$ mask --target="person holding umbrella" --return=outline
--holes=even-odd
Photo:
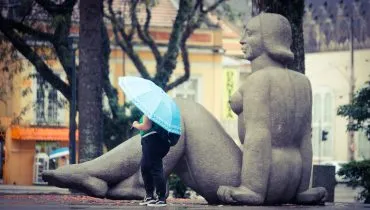
[[[132,125],[136,129],[140,130],[142,150],[141,169],[142,177],[144,181],[144,186],[146,193],[144,200],[139,205],[158,206],[166,206],[166,182],[163,171],[163,164],[162,160],[166,155],[169,151],[170,145],[166,140],[161,138],[161,137],[157,131],[158,125],[150,120],[147,116],[143,115],[140,119],[140,121],[134,121]],[[157,201],[154,197],[154,187],[158,196]]]
[[[176,103],[159,87],[151,81],[138,77],[127,76],[119,78],[119,85],[123,90],[128,100],[134,104],[143,114],[139,121],[133,122],[132,126],[140,131],[142,148],[141,171],[145,189],[146,195],[140,205],[157,206],[166,206],[166,181],[164,176],[162,159],[166,156],[169,151],[170,147],[176,144],[181,134],[181,118],[179,109]],[[158,199],[154,199],[154,189],[156,192]]]

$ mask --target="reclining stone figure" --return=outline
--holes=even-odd
[[[286,64],[294,58],[290,51],[291,39],[291,29],[288,21],[282,15],[263,13],[251,19],[247,25],[245,33],[241,41],[243,51],[247,59],[251,61],[253,72],[231,99],[232,108],[239,118],[239,136],[243,146],[241,150],[212,115],[197,103],[176,98],[182,114],[182,134],[178,144],[172,148],[164,160],[164,171],[167,178],[172,172],[177,174],[185,184],[202,196],[211,204],[221,204],[257,205],[290,203],[305,204],[318,204],[324,202],[327,194],[325,188],[309,188],[312,163],[311,124],[311,112],[312,104],[310,83],[304,75],[285,68]],[[93,160],[79,164],[65,166],[56,170],[44,172],[43,179],[56,186],[77,189],[92,196],[114,199],[142,199],[145,195],[140,170],[141,149],[139,136],[134,136],[107,153]]]

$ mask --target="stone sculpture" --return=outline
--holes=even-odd
[[[176,101],[182,113],[182,134],[178,144],[170,150],[169,154],[164,158],[164,169],[166,177],[172,172],[178,174],[185,184],[202,196],[211,204],[229,204],[254,205],[291,203],[306,204],[319,204],[325,200],[326,192],[325,188],[309,188],[312,160],[311,129],[311,90],[309,80],[303,75],[285,68],[287,63],[294,58],[289,49],[291,42],[291,29],[288,21],[280,15],[265,13],[251,19],[241,42],[243,51],[247,59],[251,60],[253,72],[231,99],[231,106],[239,118],[239,136],[243,146],[242,152],[213,116],[200,105],[194,102],[178,99]],[[109,152],[93,160],[80,164],[67,166],[43,173],[43,178],[51,184],[61,187],[74,188],[95,197],[104,197],[112,199],[141,199],[145,196],[140,170],[141,149],[139,136],[134,136]]]
[[[293,61],[294,57],[290,49],[292,41],[290,24],[287,19],[280,15],[267,13],[263,13],[251,19],[247,25],[243,36],[240,42],[246,59],[251,60],[252,73],[231,98],[230,103],[232,109],[238,116],[239,139],[243,144],[243,156],[240,183],[239,187],[225,186],[220,186],[218,193],[220,200],[227,203],[268,204],[293,202],[302,203],[310,203],[314,200],[325,199],[327,193],[324,188],[315,188],[309,189],[312,163],[311,125],[312,96],[310,82],[303,74],[287,69],[287,64]]]

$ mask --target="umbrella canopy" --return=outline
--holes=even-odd
[[[181,121],[180,112],[178,107],[174,101],[159,87],[151,81],[138,77],[127,76],[125,77],[119,77],[119,84],[125,93],[128,100],[132,102],[136,106],[150,119],[168,131],[177,134],[181,135]]]
[[[69,155],[69,148],[67,147],[62,147],[64,148],[59,148],[55,150],[52,151],[49,156],[50,159],[55,158],[61,157],[67,155]]]

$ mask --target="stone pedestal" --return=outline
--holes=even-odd
[[[334,202],[334,192],[336,183],[335,176],[335,166],[327,165],[314,165],[313,168],[312,187],[325,187],[328,193],[327,202]]]

